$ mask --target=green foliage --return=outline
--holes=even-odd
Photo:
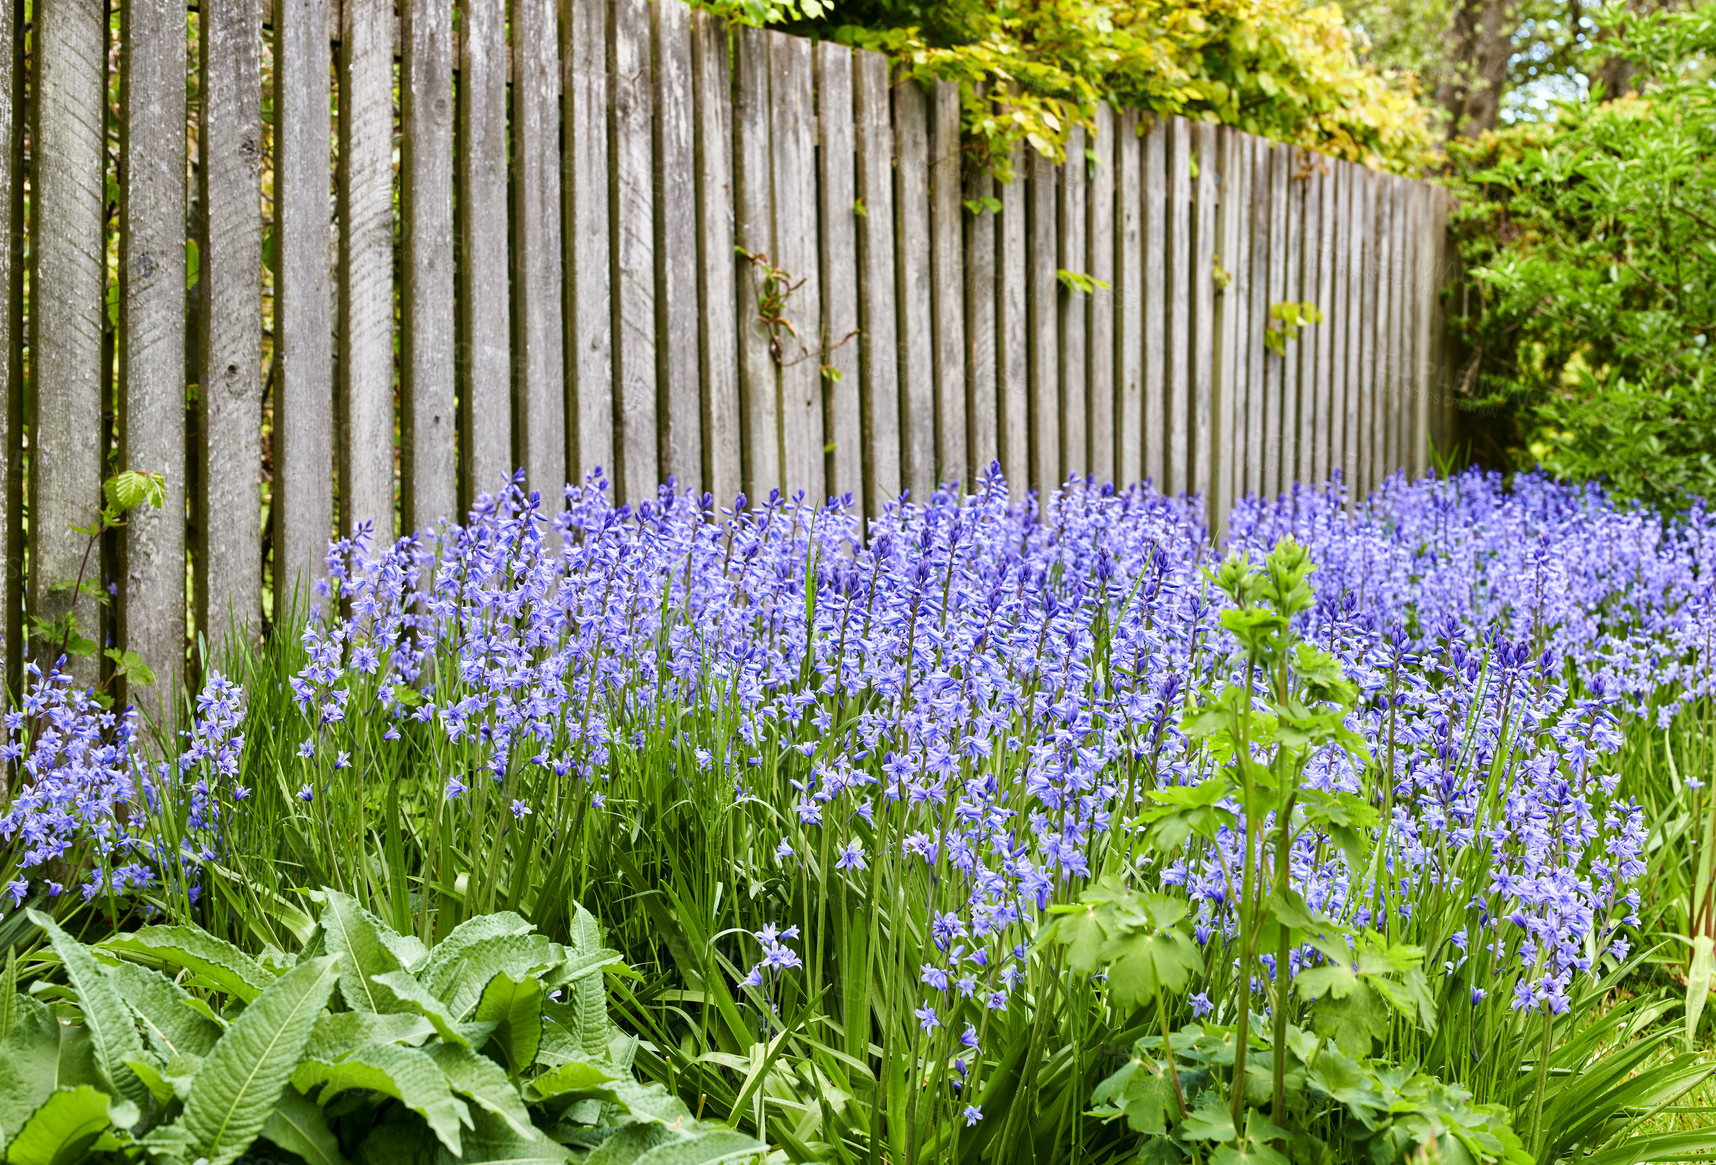
[[[1278,356],[1285,356],[1288,342],[1297,340],[1303,327],[1323,322],[1324,317],[1320,309],[1308,302],[1289,302],[1273,303],[1269,310],[1269,322],[1266,326],[1264,338],[1267,349]]]
[[[212,936],[190,927],[156,927],[86,947],[38,911],[30,914],[49,940],[35,981],[20,995],[15,957],[8,957],[0,1050],[0,1142],[11,1162],[146,1161],[161,1165],[232,1165],[261,1139],[310,1163],[455,1159],[466,1161],[714,1162],[759,1156],[764,1146],[731,1130],[698,1122],[676,1097],[630,1078],[635,1041],[620,1034],[607,1015],[601,980],[620,956],[600,946],[593,920],[576,907],[583,944],[553,944],[511,913],[472,918],[432,951],[389,928],[346,895],[329,889],[309,941],[291,958],[275,950],[266,967]]]
[[[1716,496],[1716,398],[1706,370],[1716,308],[1716,209],[1708,195],[1716,182],[1716,99],[1705,77],[1716,42],[1716,10],[1705,6],[1678,12],[1614,13],[1614,36],[1599,47],[1635,61],[1644,92],[1611,103],[1564,103],[1554,122],[1506,131],[1456,151],[1469,199],[1459,227],[1474,289],[1473,308],[1461,322],[1473,354],[1462,388],[1472,404],[1501,410],[1513,419],[1512,454],[1520,464],[1538,463],[1565,479],[1603,478],[1620,494],[1665,504],[1681,504],[1689,495]]]
[[[1035,0],[1024,3],[978,0],[925,3],[920,0],[704,0],[704,6],[752,23],[785,23],[797,31],[886,52],[914,76],[960,83],[967,130],[981,146],[985,162],[1006,176],[1013,147],[1021,143],[1058,160],[1073,125],[1089,126],[1098,101],[1225,124],[1396,172],[1413,173],[1427,162],[1432,141],[1428,115],[1404,76],[1383,73],[1358,61],[1353,36],[1336,4],[1308,6],[1295,0]]]

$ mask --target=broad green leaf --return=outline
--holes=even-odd
[[[183,1052],[200,1057],[207,1055],[221,1035],[223,1029],[195,1009],[190,994],[157,971],[127,961],[104,969],[120,995],[140,1023],[145,1038],[152,1050],[165,1061]]]
[[[54,1091],[11,1140],[6,1152],[9,1165],[72,1165],[85,1159],[86,1152],[99,1136],[113,1126],[127,1127],[139,1118],[135,1107],[128,1104],[121,1106],[127,1111],[110,1113],[110,1096],[88,1084]]]
[[[473,1015],[477,1022],[493,1022],[497,1025],[492,1037],[499,1046],[509,1071],[514,1078],[520,1077],[536,1060],[542,1037],[544,992],[541,980],[528,976],[515,977],[502,973],[494,976],[482,993]]]
[[[1155,999],[1158,991],[1179,992],[1192,974],[1203,969],[1203,955],[1191,938],[1177,928],[1153,933],[1137,931],[1110,939],[1102,948],[1102,958],[1110,963],[1108,977],[1111,997],[1118,1007],[1138,1006]]]
[[[604,1086],[617,1079],[616,1074],[609,1070],[607,1065],[586,1061],[571,1061],[535,1078],[529,1085],[530,1096],[533,1103],[569,1096],[576,1097],[595,1095],[606,1097],[614,1094]]]
[[[478,942],[496,936],[529,934],[532,929],[530,923],[521,916],[511,911],[504,911],[468,919],[457,926],[431,950],[429,957],[415,972],[417,979],[427,987],[442,980],[449,970],[459,962],[468,948]]]
[[[1700,934],[1692,939],[1692,954],[1688,969],[1685,1010],[1685,1027],[1686,1037],[1689,1042],[1694,1039],[1698,1023],[1709,997],[1713,979],[1716,975],[1716,942],[1710,935]]]
[[[442,1038],[468,1047],[471,1039],[460,1030],[461,1025],[448,1012],[444,1004],[423,988],[409,971],[399,970],[376,976],[376,982],[391,991],[400,1003],[427,1019]]]
[[[1068,969],[1077,976],[1089,976],[1097,970],[1102,949],[1107,937],[1099,921],[1095,910],[1081,902],[1056,909],[1048,923],[1038,932],[1037,941],[1041,944],[1057,944],[1065,946]]]
[[[730,1129],[718,1127],[704,1129],[654,1147],[634,1158],[638,1165],[707,1165],[742,1158],[762,1157],[767,1147],[749,1137]],[[590,1161],[595,1164],[596,1155],[592,1154]],[[603,1158],[608,1163],[612,1158]]]
[[[114,1093],[142,1107],[151,1103],[152,1098],[144,1082],[125,1063],[146,1058],[133,1016],[89,950],[64,932],[48,914],[31,908],[27,916],[46,932],[52,949],[60,959],[70,985],[77,994],[85,1026],[90,1034],[98,1069]]]
[[[384,940],[385,925],[349,896],[336,890],[326,890],[324,894],[324,907],[319,918],[327,951],[341,956],[340,992],[347,1005],[356,1012],[399,1012],[403,1007],[390,991],[375,982],[373,976],[403,970],[404,966]]]
[[[19,1016],[7,1038],[0,1042],[0,1145],[18,1130],[56,1088],[96,1082],[99,1078],[94,1065],[90,1041],[86,1029],[60,1024],[47,1007],[26,996],[18,996]]]
[[[1173,1084],[1163,1066],[1135,1058],[1097,1086],[1092,1096],[1093,1105],[1111,1107],[1115,1114],[1124,1116],[1130,1129],[1135,1132],[1150,1135],[1163,1135],[1166,1131],[1166,1120],[1169,1112],[1178,1113],[1178,1103]]]
[[[374,1044],[358,1048],[335,1063],[307,1059],[297,1065],[291,1076],[291,1085],[324,1107],[343,1091],[360,1090],[375,1092],[394,1098],[423,1118],[449,1152],[458,1155],[461,1151],[461,1127],[470,1123],[468,1106],[452,1095],[443,1071],[423,1050],[395,1044]]]
[[[449,1014],[461,1021],[471,1019],[484,990],[495,975],[502,974],[517,978],[545,971],[564,961],[564,949],[539,934],[513,935],[491,935],[469,944],[455,963],[443,964],[432,976],[427,969],[419,979],[425,989],[445,1003]]]
[[[417,1013],[381,1014],[354,1011],[326,1014],[317,1019],[309,1042],[303,1054],[305,1058],[332,1062],[349,1052],[368,1044],[391,1043],[420,1046],[435,1033],[434,1026],[425,1018]]]
[[[1206,1091],[1180,1124],[1181,1139],[1190,1140],[1206,1140],[1220,1142],[1232,1142],[1237,1139],[1237,1132],[1228,1108],[1215,1093]]]
[[[1330,994],[1316,1000],[1312,1005],[1312,1027],[1350,1055],[1360,1057],[1369,1056],[1373,1040],[1387,1035],[1389,1022],[1388,1005],[1364,980],[1356,980],[1344,998]]]
[[[10,1034],[19,1013],[18,1002],[16,952],[15,947],[8,945],[4,974],[0,978],[0,1043]]]
[[[177,1124],[189,1134],[198,1151],[213,1165],[230,1165],[252,1143],[275,1108],[312,1033],[315,1020],[333,992],[337,979],[339,956],[324,956],[300,964],[268,986],[227,1029],[203,1065]]]
[[[151,926],[135,932],[116,935],[98,944],[101,949],[158,961],[169,966],[187,969],[247,1003],[253,1001],[275,980],[275,976],[235,946],[197,928],[173,926]]]
[[[474,1131],[465,1138],[465,1150],[460,1160],[465,1165],[557,1165],[570,1159],[569,1151],[533,1127],[528,1134],[520,1134],[505,1121],[486,1112],[477,1112]],[[585,1159],[586,1165],[596,1160],[593,1154]]]
[[[309,1165],[348,1165],[339,1150],[338,1140],[329,1128],[321,1107],[311,1102],[295,1089],[288,1086],[265,1122],[260,1135],[275,1145],[302,1158]]]
[[[443,1072],[450,1088],[486,1111],[502,1119],[520,1136],[532,1136],[533,1124],[518,1091],[502,1068],[491,1059],[469,1048],[438,1041],[424,1049]]]

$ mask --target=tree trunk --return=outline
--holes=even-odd
[[[1513,37],[1520,23],[1520,0],[1459,0],[1448,36],[1449,73],[1436,88],[1436,101],[1447,113],[1446,133],[1449,138],[1457,136],[1475,137],[1495,127],[1499,113],[1499,105],[1513,48]]]

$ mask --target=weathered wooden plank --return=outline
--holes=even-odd
[[[649,9],[648,0],[612,0],[610,15],[609,74],[611,81],[612,242],[613,373],[616,439],[615,482],[619,499],[634,505],[655,499],[661,476],[657,463],[658,426],[656,380],[656,273]]]
[[[543,490],[545,511],[551,514],[562,508],[560,497],[567,480],[567,432],[563,303],[562,198],[559,144],[560,63],[555,0],[511,0],[511,27],[514,31],[512,226],[514,257],[513,308],[515,389],[514,394],[515,451],[531,488]],[[532,35],[518,36],[519,30],[532,30]]]
[[[1345,202],[1344,223],[1347,256],[1342,297],[1347,319],[1343,335],[1343,437],[1341,466],[1350,505],[1360,490],[1361,426],[1361,395],[1364,383],[1362,355],[1363,315],[1363,276],[1367,264],[1363,169],[1352,163],[1342,163]]]
[[[1053,159],[1034,151],[1028,155],[1030,172],[1026,193],[1027,247],[1027,293],[1026,308],[1030,482],[1041,507],[1064,480],[1065,468],[1060,459],[1058,305],[1060,290],[1057,274],[1057,200],[1058,170]]]
[[[461,66],[458,89],[457,198],[459,265],[457,388],[460,408],[461,506],[469,507],[477,496],[502,489],[516,467],[512,451],[511,322],[508,262],[507,51],[504,6],[492,2],[464,6],[460,12]]]
[[[997,224],[997,312],[996,369],[999,410],[1000,457],[1012,499],[1022,500],[1032,485],[1030,450],[1030,373],[1027,305],[1029,282],[1027,254],[1028,201],[1027,156],[1023,146],[1015,145],[1010,160],[1011,181],[1000,186],[997,193],[1001,204]]]
[[[1117,483],[1130,485],[1144,476],[1143,425],[1144,284],[1142,154],[1138,111],[1125,109],[1120,117],[1114,141],[1116,196],[1115,276],[1116,464]]]
[[[692,11],[696,173],[695,215],[699,264],[698,311],[702,326],[698,335],[702,377],[703,475],[717,506],[729,506],[741,485],[741,433],[737,330],[738,290],[735,280],[732,160],[733,137],[732,116],[731,42],[727,22],[706,11]]]
[[[853,55],[857,200],[859,209],[857,227],[859,335],[856,339],[860,373],[865,510],[874,516],[901,491],[904,483],[901,471],[899,365],[896,339],[898,332],[894,238],[892,134],[887,59],[878,53],[860,50]]]
[[[1336,327],[1332,315],[1335,280],[1334,245],[1340,233],[1335,216],[1336,179],[1328,159],[1320,159],[1315,182],[1319,205],[1318,220],[1321,225],[1316,233],[1317,277],[1315,304],[1325,319],[1313,331],[1316,405],[1315,445],[1313,450],[1311,480],[1320,487],[1331,477],[1333,443],[1338,424],[1334,411],[1334,385],[1332,355]]]
[[[903,480],[915,499],[926,502],[937,482],[935,427],[934,337],[932,315],[928,188],[929,159],[927,98],[921,84],[907,77],[894,86],[896,260],[902,460]]]
[[[813,65],[809,40],[771,32],[775,245],[778,263],[795,285],[785,311],[796,333],[776,336],[784,351],[779,374],[786,492],[804,491],[810,502],[821,503],[829,496],[825,478],[825,444],[820,340],[821,298],[817,241],[816,126],[813,102]]]
[[[965,228],[965,318],[968,463],[974,484],[1001,455],[1001,417],[997,383],[998,304],[1001,293],[997,283],[997,248],[1000,226],[998,216],[991,208],[996,194],[993,176],[986,167],[972,174],[966,186],[970,203],[979,209],[967,213]]]
[[[89,539],[71,528],[94,526],[103,475],[102,407],[105,256],[103,240],[106,7],[96,0],[53,0],[35,9],[33,47],[32,300],[30,318],[33,385],[53,385],[53,392],[32,392],[30,498],[31,579],[28,591],[32,616],[52,619],[74,612],[86,638],[101,642],[95,601],[69,588],[78,580]],[[95,680],[94,658],[72,661],[71,670],[81,683]],[[58,641],[43,645],[43,669],[52,664]]]
[[[1273,205],[1275,157],[1268,141],[1248,135],[1248,145],[1251,158],[1251,200],[1249,226],[1249,285],[1248,306],[1241,331],[1247,338],[1246,361],[1246,450],[1243,494],[1253,497],[1264,496],[1270,434],[1267,426],[1268,400],[1273,383],[1274,370],[1265,340],[1271,282]]]
[[[1282,161],[1286,169],[1285,218],[1283,233],[1279,236],[1284,277],[1284,300],[1303,302],[1303,254],[1305,201],[1304,152],[1296,148],[1287,147]],[[1300,426],[1300,359],[1304,344],[1302,339],[1287,343],[1282,367],[1279,432],[1281,444],[1277,492],[1289,493],[1300,479],[1298,459],[1302,434]]]
[[[1168,330],[1168,225],[1170,208],[1167,181],[1167,149],[1170,130],[1164,121],[1154,121],[1142,145],[1142,173],[1144,208],[1143,307],[1144,360],[1143,369],[1144,474],[1159,491],[1167,489],[1167,373],[1170,345]]]
[[[1273,321],[1269,317],[1270,308],[1289,299],[1290,238],[1287,231],[1291,212],[1289,195],[1291,179],[1292,149],[1284,145],[1270,145],[1270,163],[1269,219],[1266,237],[1268,249],[1268,281],[1263,314],[1257,326],[1266,337]],[[1283,465],[1290,465],[1289,455],[1292,449],[1285,430],[1288,358],[1282,354],[1271,352],[1265,357],[1264,457],[1261,490],[1263,496],[1272,498],[1282,491],[1284,484]]]
[[[1216,236],[1218,190],[1216,181],[1222,168],[1219,127],[1200,121],[1192,125],[1196,173],[1192,183],[1193,203],[1193,229],[1190,297],[1193,323],[1192,339],[1187,489],[1202,498],[1207,512],[1218,470],[1213,439],[1216,431],[1214,389],[1214,366],[1218,353],[1215,312],[1215,260],[1220,244]]]
[[[1417,423],[1423,388],[1419,375],[1420,320],[1424,313],[1424,306],[1418,291],[1425,252],[1419,244],[1421,239],[1420,220],[1422,187],[1415,182],[1402,181],[1401,190],[1404,211],[1401,237],[1403,310],[1401,316],[1403,363],[1402,373],[1401,422],[1402,448],[1400,466],[1410,476],[1416,476],[1421,455],[1420,429]]]
[[[313,602],[311,585],[323,572],[322,563],[333,528],[333,403],[332,291],[329,260],[332,240],[328,213],[331,49],[327,35],[330,0],[276,0],[275,76],[276,368],[274,400],[273,469],[270,511],[274,527],[274,620],[283,623],[295,603],[301,610]]]
[[[337,213],[340,235],[338,445],[340,526],[348,534],[370,523],[376,544],[390,544],[394,533],[394,306],[393,269],[394,203],[392,166],[393,80],[392,5],[385,0],[350,0],[342,6],[340,61],[339,154]]]
[[[1091,147],[1095,155],[1088,169],[1087,200],[1087,271],[1094,281],[1088,304],[1087,385],[1087,468],[1100,484],[1121,481],[1116,463],[1115,304],[1115,245],[1116,117],[1108,104],[1097,105]]]
[[[759,309],[769,291],[765,274],[774,264],[769,48],[768,35],[761,30],[742,26],[734,29],[734,219],[737,274],[741,416],[742,481],[749,496],[760,499],[783,484],[777,367],[771,351],[772,334]]]
[[[1195,214],[1191,168],[1193,155],[1191,123],[1177,117],[1167,121],[1167,337],[1165,398],[1167,434],[1164,491],[1170,494],[1186,493],[1191,487],[1193,381],[1192,358],[1194,330],[1192,244]]]
[[[1214,280],[1217,352],[1213,393],[1211,443],[1213,466],[1209,506],[1213,536],[1224,538],[1233,501],[1243,447],[1236,430],[1243,417],[1243,356],[1239,347],[1244,333],[1239,318],[1247,297],[1245,266],[1250,213],[1247,187],[1249,150],[1238,130],[1224,129],[1220,134],[1219,204],[1216,230],[1218,271]]]
[[[1355,215],[1362,238],[1360,248],[1358,308],[1359,354],[1354,371],[1356,390],[1356,417],[1355,438],[1358,449],[1358,475],[1354,482],[1355,502],[1361,502],[1374,486],[1376,474],[1376,407],[1379,399],[1376,388],[1377,373],[1376,324],[1378,281],[1379,237],[1376,232],[1377,225],[1376,174],[1366,167],[1356,171]]]
[[[1344,483],[1350,485],[1350,476],[1345,472],[1347,442],[1346,405],[1347,336],[1350,322],[1350,310],[1347,289],[1351,258],[1350,189],[1350,166],[1347,162],[1335,161],[1331,164],[1328,231],[1331,236],[1328,306],[1324,308],[1329,336],[1328,377],[1329,382],[1328,439],[1328,460],[1324,468],[1328,476],[1341,475]]]
[[[698,267],[696,218],[684,209],[696,201],[691,14],[688,4],[660,3],[649,5],[653,42],[654,166],[658,195],[654,200],[654,246],[657,257],[655,297],[656,383],[665,410],[659,432],[658,471],[663,482],[671,477],[680,491],[703,488],[703,459],[699,345],[691,341],[698,335]]]
[[[930,241],[930,298],[935,394],[936,481],[969,481],[964,319],[963,224],[959,85],[938,80],[928,92],[929,219]]]
[[[23,578],[21,507],[23,499],[22,456],[23,243],[22,146],[24,136],[22,4],[0,4],[0,343],[5,347],[0,353],[0,691],[16,691],[22,654],[19,612]],[[0,695],[0,707],[5,705],[8,697]]]
[[[822,293],[820,332],[823,360],[831,372],[822,381],[825,426],[831,449],[826,460],[827,492],[852,495],[859,513],[865,512],[859,349],[858,224],[852,50],[825,40],[815,47],[817,120],[819,137],[817,194],[820,208],[819,271]]]
[[[123,572],[119,608],[119,646],[137,651],[154,670],[158,682],[151,688],[128,688],[127,693],[150,718],[171,717],[185,652],[185,353],[185,270],[186,142],[184,0],[123,0],[121,54],[121,225],[119,259],[119,454],[122,467],[165,475],[165,499],[162,508],[142,507],[128,515],[121,539]]]
[[[197,400],[201,471],[193,507],[198,538],[196,549],[196,620],[213,660],[223,659],[227,645],[251,642],[260,630],[262,594],[261,495],[262,346],[261,101],[262,0],[237,0],[203,13],[200,31],[202,54],[200,83],[198,236],[200,240]]]
[[[1064,282],[1058,290],[1059,340],[1060,477],[1090,473],[1087,442],[1087,359],[1089,294]],[[1084,129],[1075,126],[1068,135],[1058,188],[1058,268],[1072,275],[1088,277],[1087,214],[1086,184],[1088,167]]]
[[[1398,308],[1395,272],[1399,262],[1398,253],[1394,246],[1395,180],[1392,175],[1380,175],[1378,183],[1378,246],[1377,387],[1381,395],[1377,407],[1378,452],[1376,484],[1380,483],[1396,466],[1397,451],[1394,426],[1394,406],[1397,383],[1396,364],[1398,356],[1394,318]]]
[[[1327,306],[1316,295],[1320,279],[1320,242],[1325,233],[1321,217],[1320,174],[1317,169],[1318,159],[1307,151],[1299,154],[1296,202],[1299,227],[1297,233],[1300,280],[1295,299],[1321,311]],[[1317,482],[1316,450],[1319,421],[1317,413],[1317,336],[1326,329],[1324,324],[1311,324],[1302,328],[1298,339],[1291,346],[1299,384],[1299,397],[1294,478],[1300,485],[1311,486]]]
[[[401,149],[403,239],[401,433],[401,529],[412,531],[455,516],[457,477],[456,420],[456,353],[453,188],[455,114],[452,81],[454,38],[451,0],[412,0],[401,8],[404,59],[400,86],[402,117]]]
[[[570,458],[577,483],[599,469],[611,478],[617,471],[614,426],[611,240],[610,236],[609,91],[607,64],[607,0],[565,0],[570,11],[562,26],[564,89],[570,95],[562,214],[566,225],[565,276],[572,300],[564,319],[565,341],[571,348]]]

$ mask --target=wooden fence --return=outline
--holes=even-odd
[[[1000,461],[1010,481],[1046,491],[1072,471],[1202,493],[1218,515],[1235,498],[1341,473],[1362,490],[1398,467],[1421,471],[1440,411],[1437,300],[1447,202],[1442,191],[1210,125],[1104,109],[1058,163],[1022,150],[1005,185],[967,162],[956,87],[894,80],[881,56],[723,23],[673,0],[380,0],[225,0],[188,13],[186,0],[0,0],[0,327],[0,463],[8,675],[22,657],[20,611],[49,618],[70,608],[171,678],[191,633],[250,635],[320,563],[330,533],[370,521],[382,536],[435,521],[520,466],[547,488],[602,466],[620,500],[646,499],[669,475],[728,501],[740,490],[851,491],[866,510]],[[79,576],[103,477],[115,466],[166,473],[168,500],[96,547],[85,576],[112,585],[111,611],[61,585]],[[1272,306],[1309,302],[1326,318],[1271,351]]]

